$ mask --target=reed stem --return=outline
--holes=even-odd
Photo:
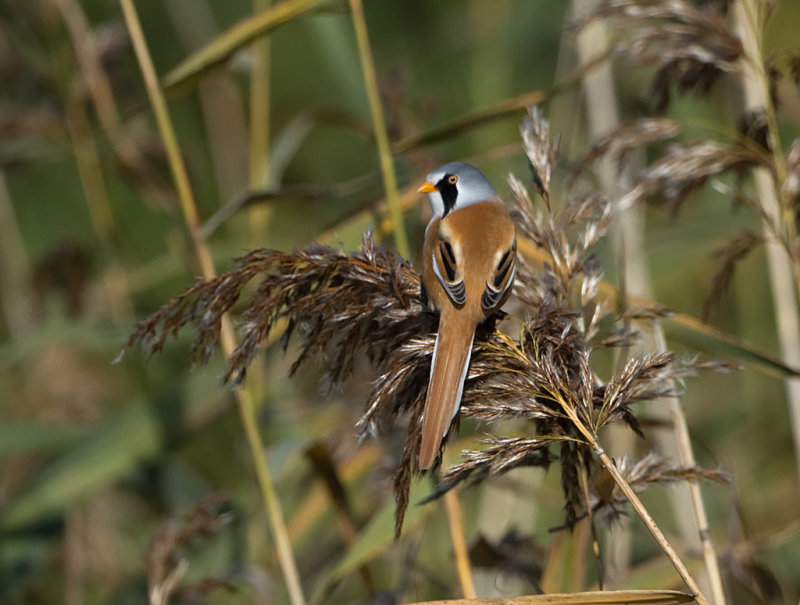
[[[711,540],[709,524],[704,506],[700,485],[689,483],[679,487],[673,502],[677,516],[685,520],[681,524],[688,543],[702,549],[706,571],[713,601],[717,605],[725,605],[726,601],[716,550]],[[645,261],[646,256],[643,236],[644,218],[639,207],[628,207],[616,213],[615,229],[619,253],[624,264],[621,278],[626,290],[636,296],[651,297],[651,279]],[[589,130],[595,138],[620,125],[621,120],[611,67],[607,64],[587,74],[583,81],[584,95],[587,99],[586,108]],[[681,464],[688,467],[696,464],[685,414],[678,397],[667,397],[666,401],[672,428],[672,438],[665,439],[662,447],[676,454]],[[581,63],[588,66],[609,47],[609,39],[601,21],[582,30],[576,40]],[[633,188],[633,180],[628,169],[618,170],[609,159],[603,158],[597,163],[600,181],[605,193],[612,199],[618,199],[622,193]],[[653,322],[652,344],[658,352],[667,352],[667,344],[661,324],[657,320]],[[596,0],[573,0],[577,17],[596,4]],[[691,510],[685,504],[687,495]]]
[[[694,595],[698,605],[709,605],[696,582],[677,553],[668,541],[633,489],[618,470],[614,462],[603,449],[593,431],[582,422],[574,406],[564,400],[558,394],[553,394],[553,399],[557,401],[562,409],[585,439],[587,443],[594,451],[615,482],[632,506],[662,550],[668,557],[678,573]]]
[[[764,68],[762,33],[764,5],[756,0],[737,0],[734,6],[734,18],[745,52],[742,75],[745,110],[753,109],[765,112],[775,171],[774,175],[765,167],[754,168],[753,174],[757,195],[765,216],[762,229],[766,243],[766,253],[779,341],[783,361],[794,368],[800,366],[800,305],[798,301],[798,259],[792,256],[775,230],[782,229],[792,251],[797,240],[793,208],[778,195],[786,173],[781,144],[775,118],[775,109],[769,96],[769,83]],[[791,429],[794,443],[797,473],[800,478],[800,378],[786,378],[785,383]]]
[[[451,490],[444,495],[444,500],[452,542],[454,547],[454,551],[459,579],[462,589],[464,598],[474,598],[477,596],[471,572],[467,548],[463,533],[462,514],[458,497],[455,491]]]
[[[252,43],[251,49],[252,61],[252,69],[250,79],[250,123],[249,182],[251,190],[266,189],[271,185],[270,180],[270,83],[271,66],[270,38],[265,35]],[[253,244],[260,241],[269,223],[271,209],[267,206],[256,205],[248,212],[250,219],[250,234]],[[253,13],[267,11],[271,5],[271,0],[253,0]]]
[[[168,158],[172,174],[178,193],[181,208],[204,279],[211,279],[216,275],[209,249],[201,231],[201,225],[189,179],[174,130],[134,5],[132,0],[119,0],[142,74],[158,127]],[[250,390],[246,387],[234,389],[241,420],[251,453],[261,493],[275,539],[278,556],[291,601],[295,605],[303,605],[305,601],[279,501],[275,492],[264,452],[265,450],[254,413],[254,403]],[[230,356],[236,345],[230,318],[226,315],[222,320],[220,339],[225,354]]]
[[[403,220],[402,210],[398,194],[396,178],[391,150],[378,88],[377,77],[374,65],[363,8],[362,0],[350,0],[350,5],[368,101],[370,109],[387,202],[394,227],[394,236],[396,249],[404,258],[409,258],[410,250]]]

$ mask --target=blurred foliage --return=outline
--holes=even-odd
[[[0,232],[0,601],[11,603],[142,603],[157,584],[176,602],[283,603],[287,597],[231,392],[220,384],[226,362],[219,353],[201,370],[190,365],[190,339],[180,336],[149,362],[136,352],[111,365],[130,328],[192,283],[199,270],[180,216],[167,164],[118,4],[109,0],[8,0],[0,6]],[[728,470],[732,487],[705,486],[703,494],[731,603],[795,602],[800,592],[800,490],[782,379],[747,351],[780,357],[763,246],[719,253],[746,230],[760,232],[758,215],[703,182],[675,213],[665,205],[647,205],[643,252],[652,277],[653,301],[706,323],[668,344],[675,351],[747,362],[744,371],[689,378],[683,401],[699,465]],[[454,0],[436,2],[366,2],[366,17],[391,141],[421,141],[395,156],[400,189],[416,186],[431,167],[454,158],[474,162],[503,191],[506,174],[529,174],[517,129],[534,92],[563,142],[552,204],[590,146],[567,3]],[[403,537],[394,542],[392,475],[403,446],[402,430],[358,446],[353,428],[375,377],[357,362],[352,379],[323,398],[320,371],[311,365],[290,380],[286,379],[299,349],[291,342],[285,355],[276,345],[265,350],[248,377],[258,395],[258,419],[306,594],[312,602],[394,602],[456,596],[459,592],[446,519],[438,504],[417,505],[435,486],[427,477],[414,482]],[[270,166],[261,166],[271,189],[235,210],[208,238],[219,271],[253,248],[302,249],[317,239],[353,251],[369,226],[390,247],[378,161],[353,27],[346,5],[332,1],[272,30],[270,43]],[[557,474],[523,468],[459,495],[480,593],[522,594],[590,589],[598,580],[588,531],[548,532],[561,523],[563,500]],[[245,46],[193,83],[170,93],[169,106],[204,221],[248,191],[250,50]],[[163,76],[253,12],[252,3],[167,0],[137,6],[156,69]],[[738,85],[728,73],[706,90],[684,95],[674,88],[663,114],[686,128],[680,142],[738,119]],[[612,588],[685,588],[635,520],[629,565]],[[772,61],[799,54],[800,4],[788,0],[778,3],[765,28],[765,54]],[[649,115],[652,69],[620,62],[615,74],[620,110],[627,121]],[[800,132],[800,94],[788,79],[781,82],[780,134],[786,143]],[[680,544],[677,506],[655,491],[644,500],[671,539]],[[423,200],[404,196],[411,250],[419,250],[429,210]],[[486,428],[465,420],[446,451],[447,464],[481,438]],[[608,282],[619,286],[619,253],[606,242],[597,249]],[[344,495],[337,498],[313,454],[323,448]],[[664,155],[667,143],[657,142],[631,159],[641,166]],[[753,344],[749,349],[704,338],[704,327]],[[735,269],[721,284],[718,265],[735,256]],[[633,446],[641,454],[653,448],[651,436]],[[734,174],[709,179],[739,188]],[[88,68],[86,53],[95,53],[99,73]],[[589,169],[580,186],[597,186]],[[701,559],[688,552],[687,560],[697,569]],[[706,303],[716,284],[715,306]]]

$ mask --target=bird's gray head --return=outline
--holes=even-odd
[[[444,217],[452,210],[483,201],[498,199],[498,196],[488,179],[476,168],[464,162],[452,162],[443,165],[431,172],[426,178],[426,182],[419,188],[418,192],[427,193],[434,215]]]

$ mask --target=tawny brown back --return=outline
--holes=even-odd
[[[427,226],[423,254],[423,280],[431,305],[441,313],[428,391],[424,408],[419,463],[421,469],[428,469],[433,463],[449,426],[460,404],[462,389],[469,362],[475,328],[486,316],[501,306],[510,291],[510,286],[493,306],[484,309],[481,302],[488,283],[493,285],[497,268],[504,256],[514,253],[514,226],[505,205],[499,201],[487,201],[454,210],[443,218],[435,217]],[[455,302],[434,271],[434,257],[441,273],[444,264],[452,269],[453,275],[442,275],[444,279],[454,282],[463,281],[464,294],[463,303]]]

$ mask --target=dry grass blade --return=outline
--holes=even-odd
[[[677,591],[655,590],[626,590],[624,591],[602,591],[567,593],[557,593],[509,598],[455,599],[422,602],[418,602],[412,605],[529,605],[612,605],[616,604],[637,605],[675,605],[694,602],[694,596]]]
[[[216,65],[224,61],[239,49],[245,46],[259,36],[267,33],[279,26],[314,9],[327,0],[286,0],[265,11],[256,14],[236,24],[182,62],[164,77],[164,87],[167,92],[174,92]]]
[[[550,95],[541,91],[533,91],[500,102],[483,110],[464,116],[446,125],[418,135],[414,135],[397,141],[392,144],[391,148],[394,153],[405,153],[414,149],[441,141],[491,121],[513,114],[531,105],[544,102]]]

